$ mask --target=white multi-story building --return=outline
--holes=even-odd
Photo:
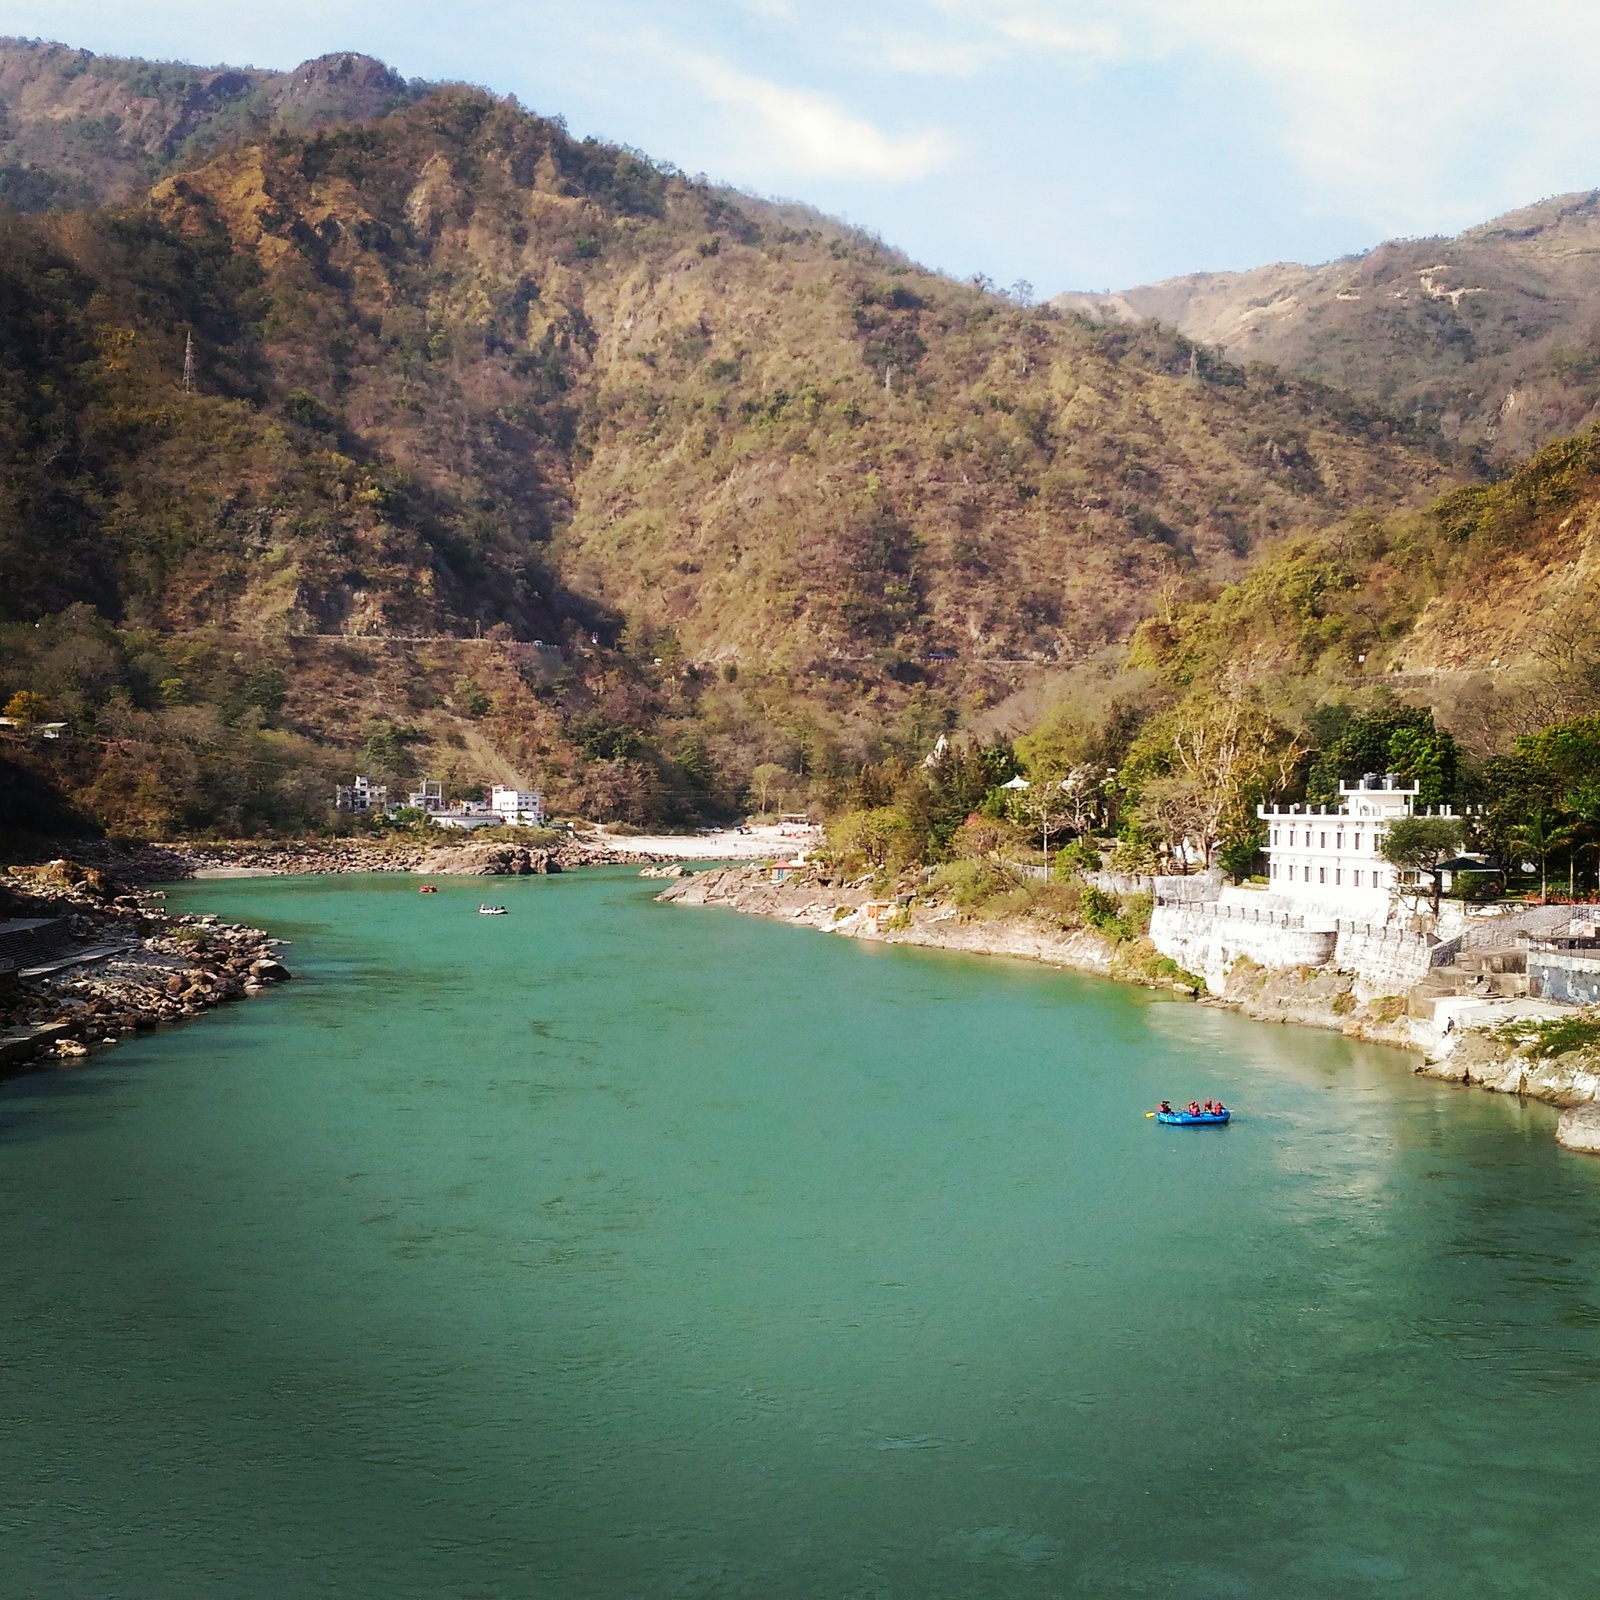
[[[1356,920],[1383,920],[1395,892],[1406,888],[1416,875],[1384,861],[1380,844],[1391,822],[1414,814],[1417,784],[1404,785],[1395,775],[1366,774],[1357,784],[1340,783],[1341,805],[1335,810],[1322,807],[1258,807],[1258,815],[1268,823],[1269,886],[1273,893]],[[1440,808],[1439,815],[1452,816],[1449,808]]]
[[[491,791],[490,806],[505,823],[538,826],[543,823],[542,796],[538,791],[526,791],[495,785]]]
[[[336,785],[335,809],[339,811],[360,814],[383,811],[386,806],[388,793],[387,785],[373,785],[366,776],[357,776],[351,786]]]

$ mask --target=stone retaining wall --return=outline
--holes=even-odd
[[[1582,950],[1542,949],[1534,945],[1529,951],[1527,961],[1530,995],[1550,1001],[1575,1005],[1592,1005],[1600,1003],[1600,951]]]
[[[1224,994],[1228,971],[1241,956],[1265,968],[1331,967],[1354,974],[1365,995],[1400,993],[1418,985],[1429,973],[1438,942],[1426,934],[1389,925],[1305,916],[1266,904],[1253,905],[1221,900],[1173,899],[1164,892],[1167,881],[1163,879],[1150,924],[1150,937],[1158,950],[1189,970],[1204,975],[1211,990]]]

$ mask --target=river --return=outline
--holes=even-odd
[[[405,877],[283,879],[179,885],[170,903],[259,924],[293,940],[287,989],[0,1090],[0,1485],[0,1594],[64,1600],[739,1597],[755,1600],[985,1600],[989,1597],[1568,1597],[1591,1592],[1600,1546],[1590,1499],[1600,1462],[1600,1163],[1557,1149],[1551,1109],[1416,1079],[1405,1056],[1019,963],[866,945],[726,913],[656,906],[650,883],[610,870],[545,879],[450,882],[427,898]],[[1228,1130],[1163,1129],[1140,1114],[1159,1098],[1216,1095],[1238,1111]],[[511,915],[477,917],[485,892]]]

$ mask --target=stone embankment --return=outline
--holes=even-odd
[[[8,930],[0,963],[0,1070],[12,1070],[36,1060],[69,1060],[133,1034],[191,1019],[218,1005],[262,994],[291,975],[276,953],[282,944],[259,929],[221,923],[213,916],[168,916],[154,896],[134,894],[99,870],[61,859],[41,867],[13,868],[0,876],[0,929]]]

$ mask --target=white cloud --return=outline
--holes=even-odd
[[[929,14],[968,37],[1007,41],[1013,60],[1028,51],[1057,55],[1081,68],[1096,64],[1147,65],[1216,82],[1219,118],[1229,115],[1228,96],[1245,92],[1271,110],[1281,148],[1304,176],[1301,204],[1311,211],[1337,206],[1387,227],[1454,226],[1490,195],[1524,182],[1532,195],[1556,184],[1600,182],[1600,98],[1593,93],[1592,63],[1600,46],[1600,8],[1585,0],[1340,0],[1000,0],[924,0]]]
[[[754,114],[755,130],[769,157],[794,174],[903,182],[921,179],[948,166],[953,154],[951,141],[938,129],[907,135],[892,135],[819,93],[784,86],[745,72],[713,57],[675,50],[677,61],[711,99],[727,107]]]

